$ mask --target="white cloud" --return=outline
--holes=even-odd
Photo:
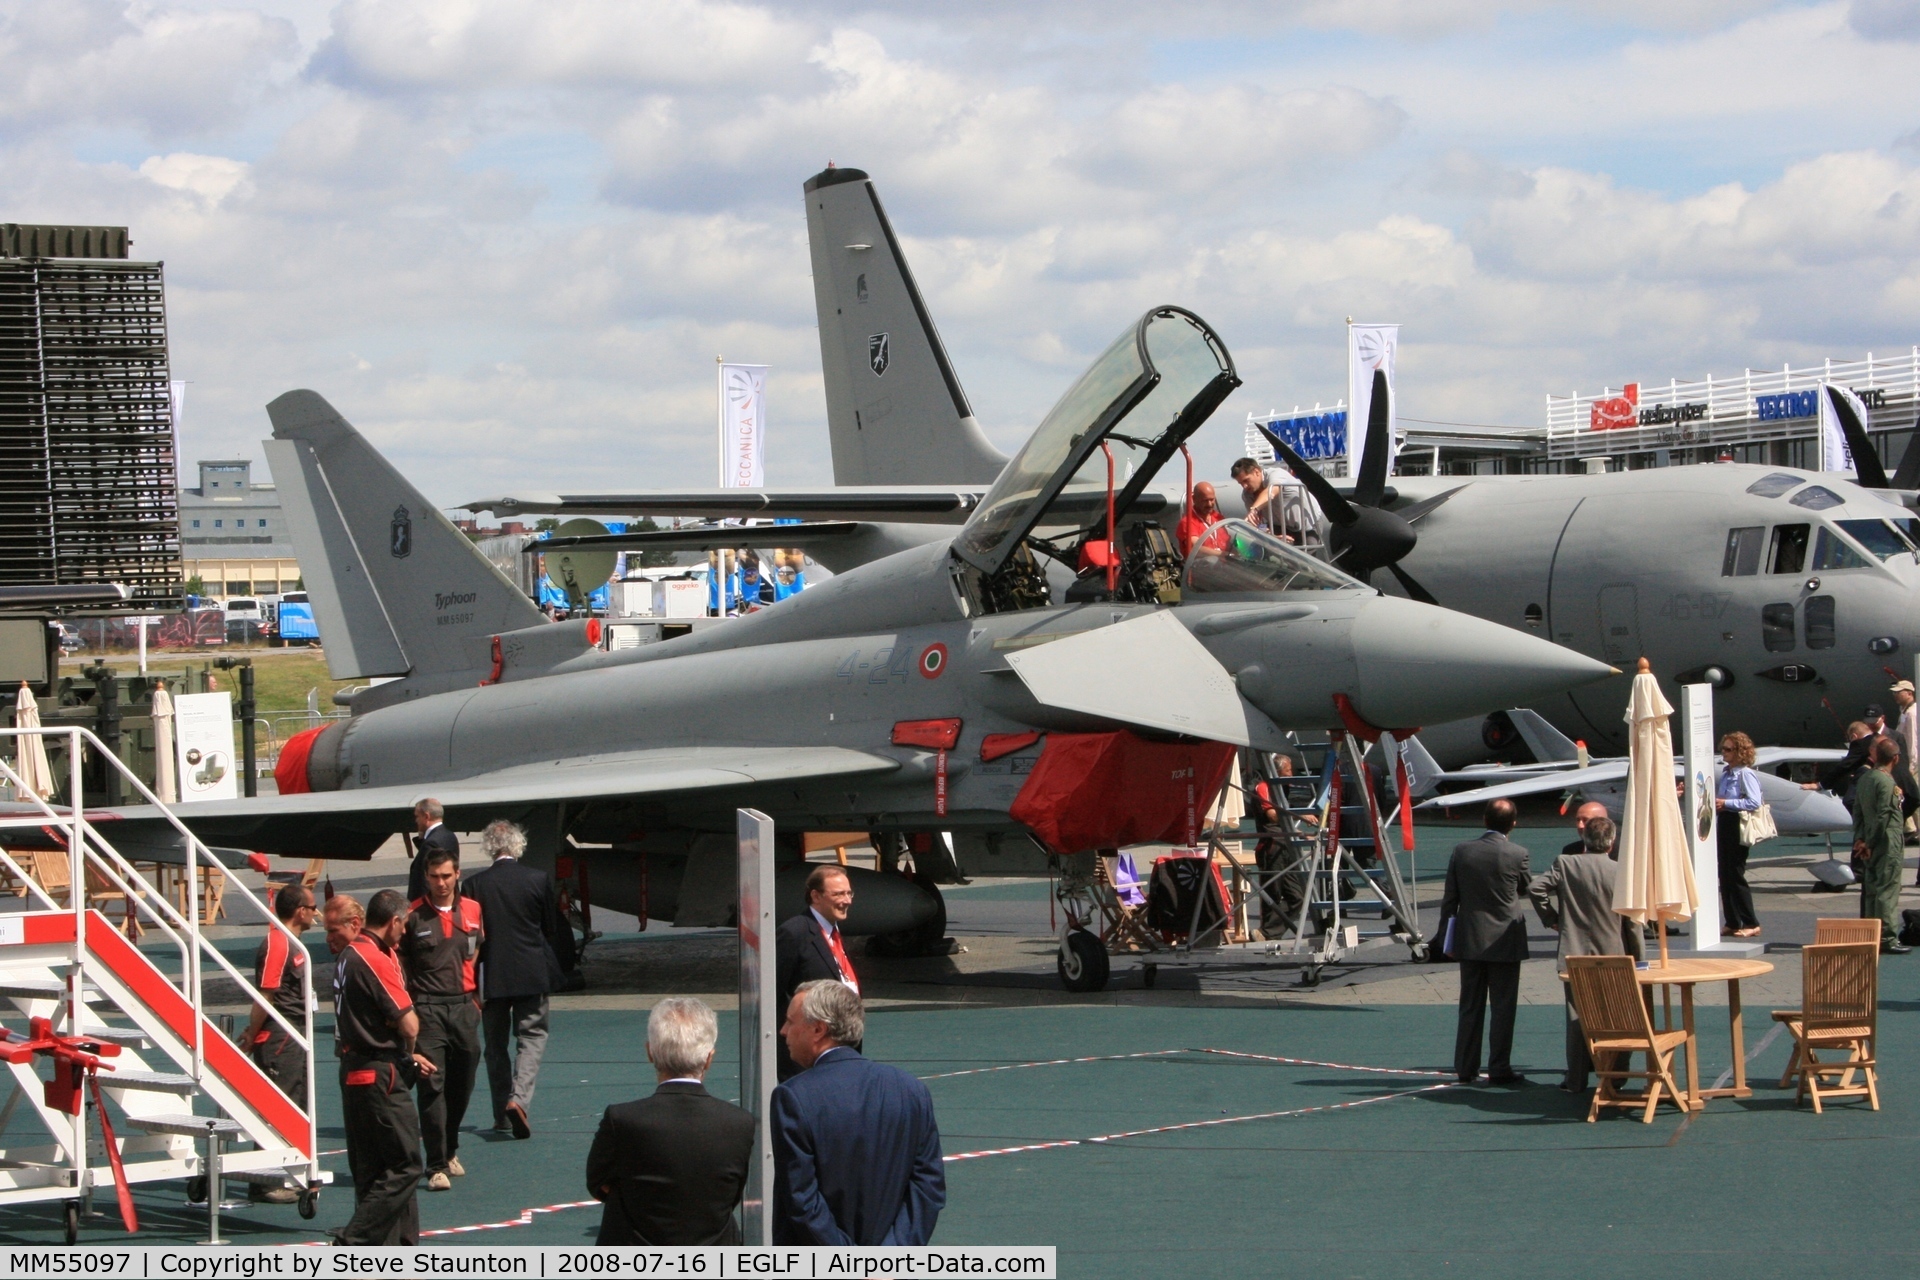
[[[795,484],[829,479],[799,183],[830,159],[872,171],[972,400],[999,444],[1012,448],[1082,364],[1149,304],[1180,302],[1217,324],[1248,383],[1199,440],[1203,470],[1237,456],[1242,410],[1338,396],[1343,316],[1403,322],[1403,404],[1411,417],[1535,422],[1543,392],[1904,346],[1920,333],[1920,176],[1891,140],[1920,126],[1920,55],[1885,6],[1840,3],[1409,4],[1399,0],[886,6],[421,0],[156,5],[119,0],[0,0],[0,146],[13,218],[130,225],[139,253],[167,260],[175,374],[195,383],[185,458],[247,450],[266,432],[261,405],[293,385],[323,391],[441,501],[507,488],[705,483],[710,476],[713,354],[772,362],[773,479]]]
[[[245,162],[224,157],[177,152],[166,155],[150,157],[139,166],[140,173],[161,187],[193,194],[216,206],[237,190],[249,194],[252,186],[248,181],[249,165]]]
[[[277,67],[296,51],[290,23],[242,9],[202,10],[118,3],[113,0],[56,0],[50,3],[28,3],[0,15],[0,122],[13,128],[134,127],[152,137],[167,137],[239,121],[247,103]]]

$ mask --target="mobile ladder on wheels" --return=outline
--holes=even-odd
[[[16,752],[35,749],[34,738],[66,737],[67,805],[54,805],[36,794],[9,760],[0,757],[0,776],[23,801],[0,813],[0,865],[24,887],[28,908],[0,915],[0,1054],[13,1078],[0,1117],[0,1206],[64,1201],[66,1239],[74,1243],[95,1190],[112,1188],[128,1231],[138,1229],[130,1187],[173,1179],[186,1179],[189,1202],[206,1201],[210,1243],[217,1243],[225,1181],[295,1186],[302,1217],[315,1217],[319,1188],[332,1180],[319,1164],[315,1095],[312,964],[299,965],[304,1018],[291,1023],[202,935],[199,905],[205,876],[225,872],[221,862],[102,741],[83,727],[0,729]],[[81,761],[89,752],[165,819],[177,835],[184,864],[185,910],[179,909],[118,852],[86,814]],[[209,968],[233,982],[307,1057],[305,1097],[290,1098],[208,1017],[203,992]],[[42,845],[50,838],[65,854],[68,902],[63,905],[17,860],[5,834],[30,829]],[[88,901],[101,893],[121,899],[129,932],[149,928],[177,949],[180,972],[170,975]],[[50,1139],[31,1146],[6,1141],[6,1130],[24,1106]],[[250,889],[229,876],[232,887],[294,948],[303,944]],[[42,1060],[53,1064],[51,1081],[39,1075]],[[245,1140],[251,1149],[226,1149]]]

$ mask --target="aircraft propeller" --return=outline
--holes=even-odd
[[[1854,463],[1858,483],[1864,488],[1906,490],[1920,488],[1920,421],[1916,421],[1916,427],[1894,475],[1889,478],[1859,416],[1847,398],[1828,387],[1826,391],[1847,442]]]
[[[1387,569],[1415,601],[1436,605],[1440,602],[1397,563],[1413,550],[1419,538],[1411,524],[1449,499],[1457,488],[1396,511],[1387,511],[1379,505],[1385,493],[1390,445],[1388,437],[1391,393],[1384,370],[1375,371],[1362,461],[1351,501],[1274,433],[1261,424],[1259,429],[1280,457],[1311,492],[1329,520],[1329,560],[1354,577],[1369,582],[1375,569]]]

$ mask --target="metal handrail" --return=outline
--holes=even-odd
[[[84,955],[86,922],[85,860],[89,851],[127,897],[131,909],[148,918],[181,947],[183,992],[194,1010],[192,1042],[196,1086],[204,1079],[204,998],[201,962],[204,951],[311,1057],[314,1042],[312,964],[299,965],[304,1030],[298,1030],[200,933],[201,862],[225,875],[227,870],[211,851],[135,773],[89,729],[77,726],[0,729],[0,740],[61,735],[68,737],[69,804],[66,816],[24,785],[11,768],[0,762],[18,792],[24,790],[48,818],[69,827],[70,896],[75,912],[77,954]],[[162,893],[86,821],[80,767],[83,743],[89,744],[185,839],[189,910],[182,921],[189,937],[182,940],[161,913],[182,919]],[[309,1185],[318,1180],[319,1164],[315,1073],[310,1064],[305,1084]],[[291,945],[306,945],[235,875],[228,880]],[[81,1006],[81,964],[70,972],[70,1027],[78,1028]],[[85,1153],[82,1109],[75,1132],[82,1169]],[[114,862],[125,869],[140,893],[118,875]],[[22,825],[16,818],[0,825]]]

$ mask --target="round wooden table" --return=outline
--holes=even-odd
[[[1643,969],[1636,968],[1636,978],[1643,987],[1662,987],[1665,995],[1665,1028],[1672,1028],[1671,989],[1677,986],[1681,991],[1682,1022],[1686,1035],[1688,1105],[1691,1110],[1702,1110],[1708,1097],[1752,1097],[1746,1076],[1740,980],[1770,974],[1775,967],[1764,959],[1687,957],[1671,958],[1663,969],[1655,958]],[[1701,1089],[1693,994],[1696,984],[1726,982],[1728,989],[1733,1078],[1733,1088]]]

